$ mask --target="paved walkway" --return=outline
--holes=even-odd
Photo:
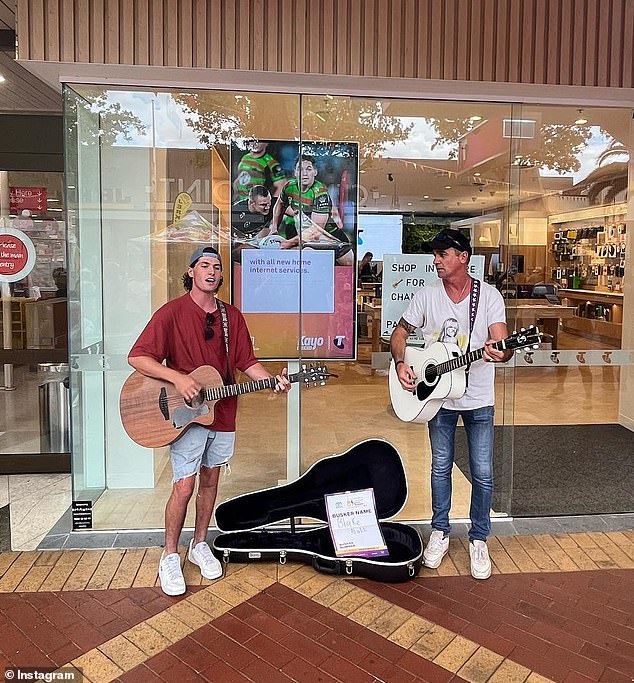
[[[465,540],[452,538],[450,553],[438,570],[423,570],[415,580],[396,585],[318,574],[309,566],[294,564],[229,564],[225,578],[208,583],[186,561],[184,567],[189,589],[183,597],[167,598],[156,584],[156,564],[162,549],[44,551],[0,554],[0,664],[4,667],[77,667],[89,682],[122,681],[212,681],[216,683],[365,683],[468,682],[477,683],[541,683],[545,681],[627,683],[634,681],[634,531],[493,537],[489,543],[495,574],[485,582],[470,578]]]

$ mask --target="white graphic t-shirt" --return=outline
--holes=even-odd
[[[469,341],[469,318],[470,294],[459,303],[454,303],[447,294],[443,284],[440,280],[437,284],[421,288],[413,297],[403,315],[404,320],[422,330],[426,347],[436,341],[442,341],[458,345],[464,355],[468,348],[472,351],[482,348],[489,337],[488,327],[495,323],[506,323],[506,318],[504,301],[498,290],[484,282],[480,282],[480,294],[478,307],[470,345]],[[444,401],[443,407],[450,410],[469,410],[494,405],[494,377],[495,369],[493,364],[478,360],[471,365],[468,377],[468,385],[465,393],[461,398]]]

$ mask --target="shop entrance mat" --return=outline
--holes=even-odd
[[[634,511],[634,433],[618,424],[585,425],[495,426],[494,466],[495,488],[493,507],[495,511],[507,512],[509,491],[511,495],[511,515],[520,517],[529,516],[553,516],[579,514],[608,514]],[[459,427],[456,436],[456,464],[470,481],[466,437],[463,427]],[[510,452],[511,444],[513,448],[512,463]]]

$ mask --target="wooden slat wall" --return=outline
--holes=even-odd
[[[17,24],[20,59],[209,68],[456,80],[621,87],[634,88],[634,0],[18,0]]]

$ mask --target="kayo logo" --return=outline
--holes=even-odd
[[[344,349],[345,347],[345,335],[339,335],[335,336],[333,341],[335,346],[339,349]]]
[[[302,336],[300,340],[299,347],[301,351],[312,351],[318,348],[323,346],[324,342],[324,337],[314,337]]]

